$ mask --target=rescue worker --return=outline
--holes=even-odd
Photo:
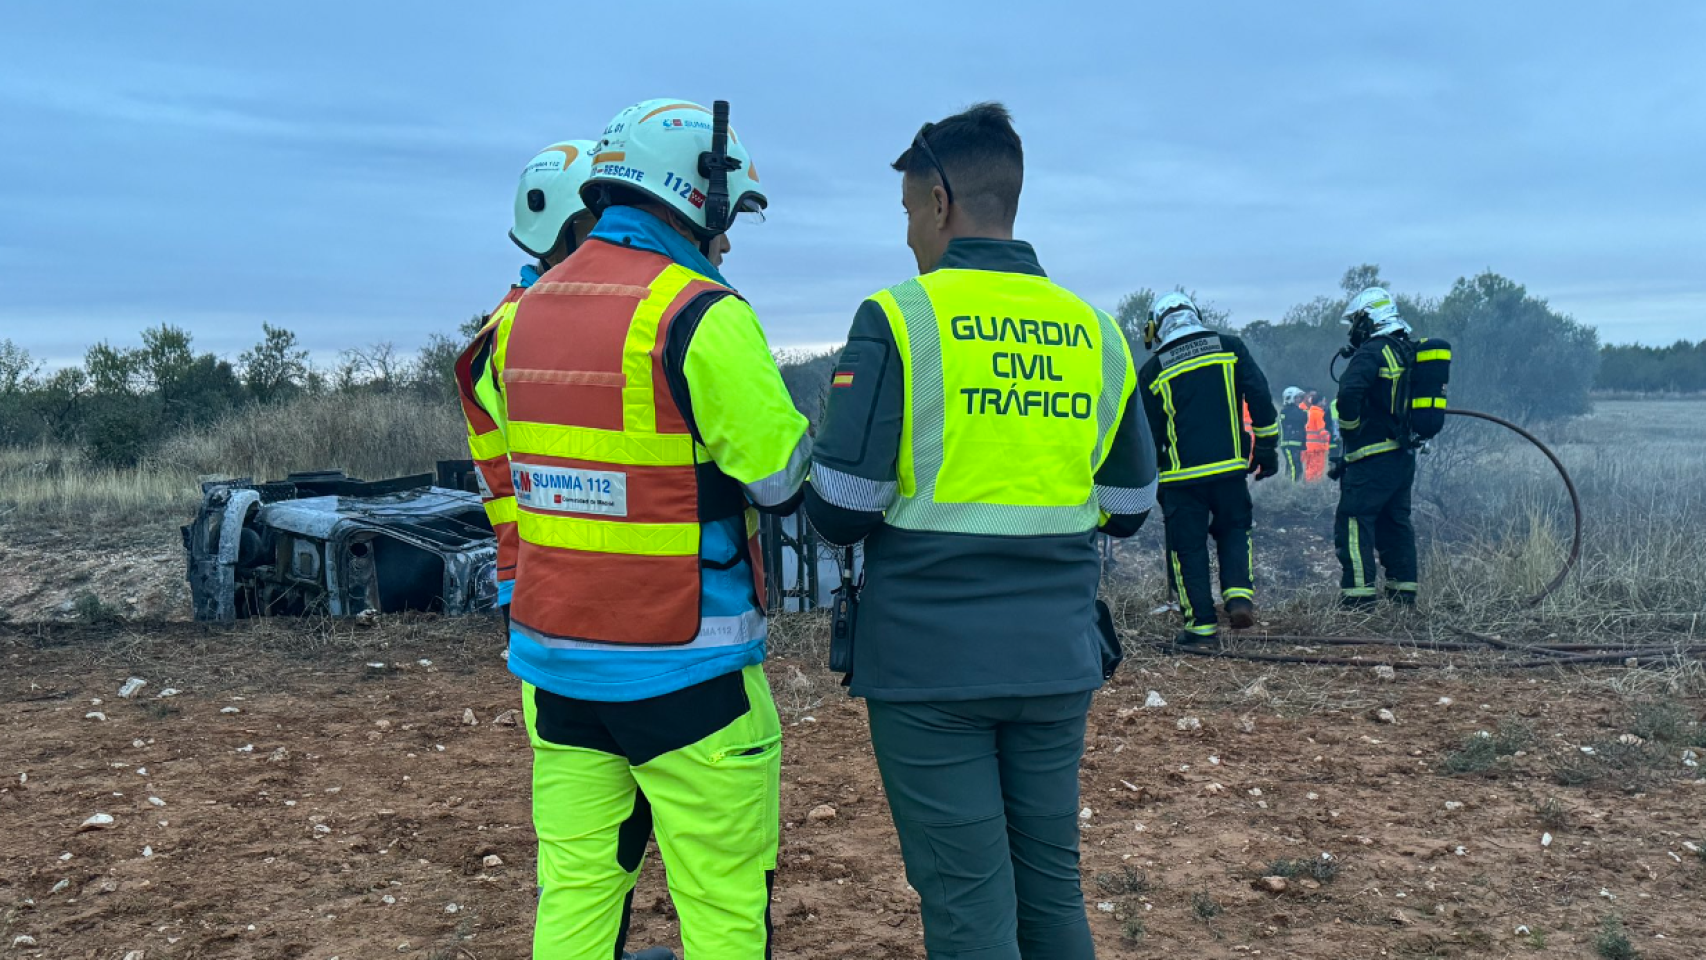
[[[1302,404],[1303,390],[1295,386],[1289,386],[1283,391],[1280,415],[1281,432],[1280,437],[1280,453],[1282,458],[1284,473],[1288,480],[1295,482],[1302,481],[1304,474],[1302,455],[1306,441],[1307,427],[1307,414]]]
[[[1023,147],[1004,106],[986,102],[920,130],[892,167],[902,173],[902,201],[919,274],[862,302],[833,376],[826,419],[818,435],[805,509],[819,534],[836,545],[865,541],[865,585],[853,637],[851,694],[867,699],[872,741],[911,885],[920,893],[926,950],[932,958],[1090,958],[1094,952],[1079,884],[1079,771],[1090,699],[1112,661],[1098,624],[1097,529],[1122,538],[1137,532],[1154,501],[1153,447],[1133,396],[1135,377],[1122,333],[1113,319],[1047,278],[1031,245],[1012,238],[1023,176]]]
[[[506,358],[491,347],[507,342],[508,329],[522,294],[546,271],[567,257],[586,237],[596,220],[579,196],[580,187],[590,170],[594,142],[583,140],[558,141],[543,150],[524,167],[515,195],[511,240],[537,260],[521,267],[520,276],[490,315],[458,366],[468,365],[471,375],[457,380],[484,509],[497,538],[497,601],[507,624],[513,592],[517,550],[516,505],[507,446],[499,423],[492,412],[501,410],[502,374]]]
[[[1385,596],[1396,603],[1413,606],[1418,593],[1418,565],[1410,510],[1416,458],[1403,429],[1404,379],[1410,374],[1405,358],[1410,352],[1411,326],[1402,319],[1393,298],[1383,288],[1371,287],[1358,294],[1345,309],[1342,322],[1349,326],[1349,342],[1354,350],[1339,382],[1337,402],[1345,453],[1331,474],[1342,483],[1335,519],[1335,546],[1342,567],[1341,602],[1346,607],[1369,605],[1378,600],[1375,563],[1377,554],[1385,575]]]
[[[599,221],[588,238],[523,296],[510,326],[491,331],[491,352],[506,357],[497,417],[516,479],[518,558],[508,665],[523,682],[524,712],[534,752],[534,822],[539,841],[539,890],[533,956],[555,960],[606,960],[618,950],[648,831],[654,823],[687,957],[755,960],[770,955],[769,891],[777,854],[781,729],[762,668],[766,638],[756,512],[794,510],[810,457],[806,420],[794,409],[755,315],[718,272],[735,212],[761,210],[767,202],[745,146],[727,125],[727,111],[678,100],[646,100],[619,113],[606,128],[579,193]]]
[[[1327,430],[1325,410],[1320,406],[1316,392],[1310,391],[1305,394],[1302,402],[1306,412],[1306,443],[1303,454],[1304,475],[1307,482],[1321,481],[1325,476],[1331,436]]]
[[[1156,352],[1140,370],[1137,382],[1159,459],[1160,503],[1163,512],[1168,563],[1186,623],[1174,642],[1185,645],[1215,642],[1218,636],[1218,620],[1210,584],[1208,538],[1214,538],[1219,562],[1221,593],[1229,621],[1236,630],[1255,625],[1251,497],[1244,475],[1252,471],[1258,481],[1279,473],[1279,425],[1266,378],[1239,337],[1205,328],[1195,302],[1180,292],[1163,297],[1153,305],[1145,331],[1145,347]],[[1253,426],[1253,449],[1236,413],[1239,402],[1249,405]]]

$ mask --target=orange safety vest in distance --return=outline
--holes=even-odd
[[[480,377],[489,377],[496,360],[501,325],[512,316],[526,288],[513,285],[470,345],[458,359],[455,370],[460,404],[469,428],[469,446],[481,484],[482,500],[497,543],[497,579],[502,584],[514,580],[518,554],[518,538],[513,483],[507,448],[499,425],[491,412],[481,404],[474,371],[475,364],[483,360]],[[501,380],[494,382],[501,390]]]
[[[1324,478],[1326,473],[1326,463],[1331,437],[1326,428],[1325,412],[1321,407],[1314,405],[1307,405],[1306,434],[1306,444],[1303,456],[1306,481],[1314,482]]]
[[[503,375],[508,444],[518,507],[518,570],[511,610],[514,625],[547,637],[633,645],[686,645],[699,636],[701,615],[700,525],[744,514],[748,562],[760,606],[765,594],[756,518],[739,483],[721,472],[695,438],[669,384],[663,360],[672,325],[685,308],[703,294],[733,291],[659,254],[592,239],[528,289],[511,326]]]

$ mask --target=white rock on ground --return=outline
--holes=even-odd
[[[495,717],[492,723],[496,725],[513,727],[517,725],[516,710],[507,710]]]
[[[1093,809],[1085,805],[1081,810],[1079,814],[1079,820],[1084,823],[1088,823],[1093,815]]]
[[[474,711],[470,708],[465,708],[461,721],[463,725],[474,726],[478,726],[478,721]]]
[[[1095,905],[1099,912],[1111,914],[1115,912],[1116,908],[1115,904],[1111,902],[1100,902]]]
[[[808,812],[807,819],[813,822],[825,822],[837,818],[837,811],[835,807],[829,804],[820,804]]]
[[[156,807],[163,807],[167,804],[162,798],[150,796],[147,802]]]
[[[126,680],[117,692],[121,698],[130,699],[146,685],[147,681],[141,678],[136,677],[132,677]]]
[[[1376,713],[1375,717],[1378,722],[1389,724],[1395,724],[1397,719],[1393,711],[1387,708],[1381,708]]]
[[[169,687],[164,689],[155,696],[159,699],[174,697],[181,694],[182,691]]]
[[[17,935],[12,942],[13,948],[24,947],[33,947],[37,946],[37,940],[33,937],[29,935]]]
[[[1374,673],[1377,678],[1382,680],[1391,681],[1396,679],[1396,671],[1392,666],[1383,664],[1372,668]]]
[[[495,854],[488,854],[482,860],[482,865],[486,868],[490,869],[503,866],[504,862],[501,857]]]
[[[1444,808],[1447,811],[1455,811],[1463,809],[1465,805],[1463,802],[1457,801],[1445,801]]]
[[[108,814],[98,812],[87,818],[79,827],[79,832],[102,829],[112,826],[115,822],[115,818]]]
[[[1543,835],[1540,841],[1541,846],[1545,848],[1549,847],[1553,841],[1553,836],[1548,832],[1542,834]]]
[[[1145,708],[1162,708],[1167,706],[1167,701],[1155,690],[1148,691],[1144,705]]]
[[[1199,718],[1192,716],[1178,719],[1175,724],[1176,728],[1181,731],[1193,731],[1202,729],[1202,724]]]
[[[98,711],[93,711],[85,714],[85,719],[93,721],[102,722],[106,721],[107,719],[106,715],[102,712]]]
[[[231,706],[221,707],[220,714],[238,714],[242,712],[239,707]]]

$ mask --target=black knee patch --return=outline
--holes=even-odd
[[[626,872],[632,872],[638,868],[643,857],[652,831],[652,813],[649,801],[642,790],[636,789],[633,809],[628,818],[620,825],[618,833],[617,860],[619,866]]]

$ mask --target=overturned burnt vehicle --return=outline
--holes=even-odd
[[[195,620],[215,622],[262,616],[321,614],[348,616],[382,612],[417,611],[459,614],[493,609],[497,601],[496,542],[477,493],[472,492],[472,464],[464,461],[440,462],[437,477],[429,474],[366,482],[335,471],[292,474],[281,481],[255,483],[245,479],[203,483],[203,501],[194,521],[182,528]]]

